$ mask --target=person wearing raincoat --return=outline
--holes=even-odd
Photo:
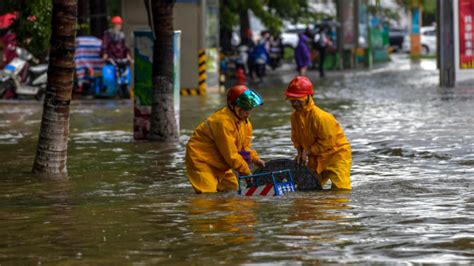
[[[295,53],[294,55],[297,68],[299,75],[303,75],[302,76],[306,75],[307,68],[312,64],[311,60],[311,56],[309,48],[307,44],[308,40],[309,40],[306,34],[302,33],[300,34],[299,35],[299,39],[297,47],[295,49]]]
[[[262,98],[255,92],[245,86],[237,85],[230,89],[227,94],[227,105],[208,117],[207,120],[199,124],[192,135],[186,146],[186,154],[185,159],[188,178],[196,193],[205,193],[223,191],[238,190],[238,182],[236,174],[244,176],[251,174],[251,167],[252,163],[259,167],[264,167],[265,162],[260,159],[256,151],[251,149],[252,126],[248,118],[253,109],[263,104]]]
[[[341,127],[336,119],[331,115],[315,105],[313,98],[313,86],[311,82],[307,77],[302,76],[298,76],[290,82],[288,87],[285,92],[286,99],[290,101],[294,110],[291,116],[291,139],[297,151],[296,162],[306,165],[317,173],[322,186],[329,180],[331,180],[332,189],[351,190],[350,171],[352,160],[351,147]]]

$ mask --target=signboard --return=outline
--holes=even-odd
[[[474,49],[473,45],[474,19],[474,2],[471,0],[453,0],[454,28],[455,51],[454,55],[455,65],[455,86],[474,86]]]
[[[462,69],[474,69],[474,51],[473,42],[474,44],[473,36],[474,28],[473,30],[474,22],[474,2],[467,0],[459,0],[459,19],[458,17],[459,24],[459,59],[460,57],[459,68]]]
[[[135,46],[134,53],[135,57],[134,80],[134,139],[137,140],[146,139],[150,128],[150,119],[152,100],[152,75],[153,53],[154,39],[151,31],[134,31],[134,38]],[[176,119],[179,131],[180,88],[180,64],[180,41],[181,31],[175,31],[173,38],[173,96]]]

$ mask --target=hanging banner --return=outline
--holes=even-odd
[[[412,35],[416,34],[420,34],[420,12],[419,8],[413,8],[412,11],[412,20],[411,29],[412,29],[411,33]]]
[[[369,39],[368,30],[368,11],[367,4],[363,1],[358,0],[359,2],[358,18],[359,18],[358,24],[359,38],[358,42],[358,46],[362,48],[367,48],[368,46],[368,37]]]
[[[459,0],[459,15],[458,19],[459,23],[459,69],[474,69],[474,58],[473,35],[473,31],[474,6],[474,2],[470,0]]]

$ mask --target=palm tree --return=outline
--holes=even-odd
[[[73,85],[74,61],[77,12],[77,0],[53,0],[52,25],[49,60],[48,79],[44,102],[42,119],[36,156],[32,172],[66,176],[67,171],[66,165],[67,155],[67,147],[69,131],[69,113],[71,97]]]
[[[177,140],[179,136],[177,121],[175,119],[175,113],[173,101],[173,14],[174,0],[144,0],[148,13],[149,23],[155,38],[153,56],[152,81],[152,100],[150,132],[148,138],[149,140],[162,141]]]

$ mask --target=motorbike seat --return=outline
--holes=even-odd
[[[48,69],[48,65],[46,64],[40,64],[42,65],[33,66],[28,69],[31,71],[31,72],[36,74],[44,72]]]

